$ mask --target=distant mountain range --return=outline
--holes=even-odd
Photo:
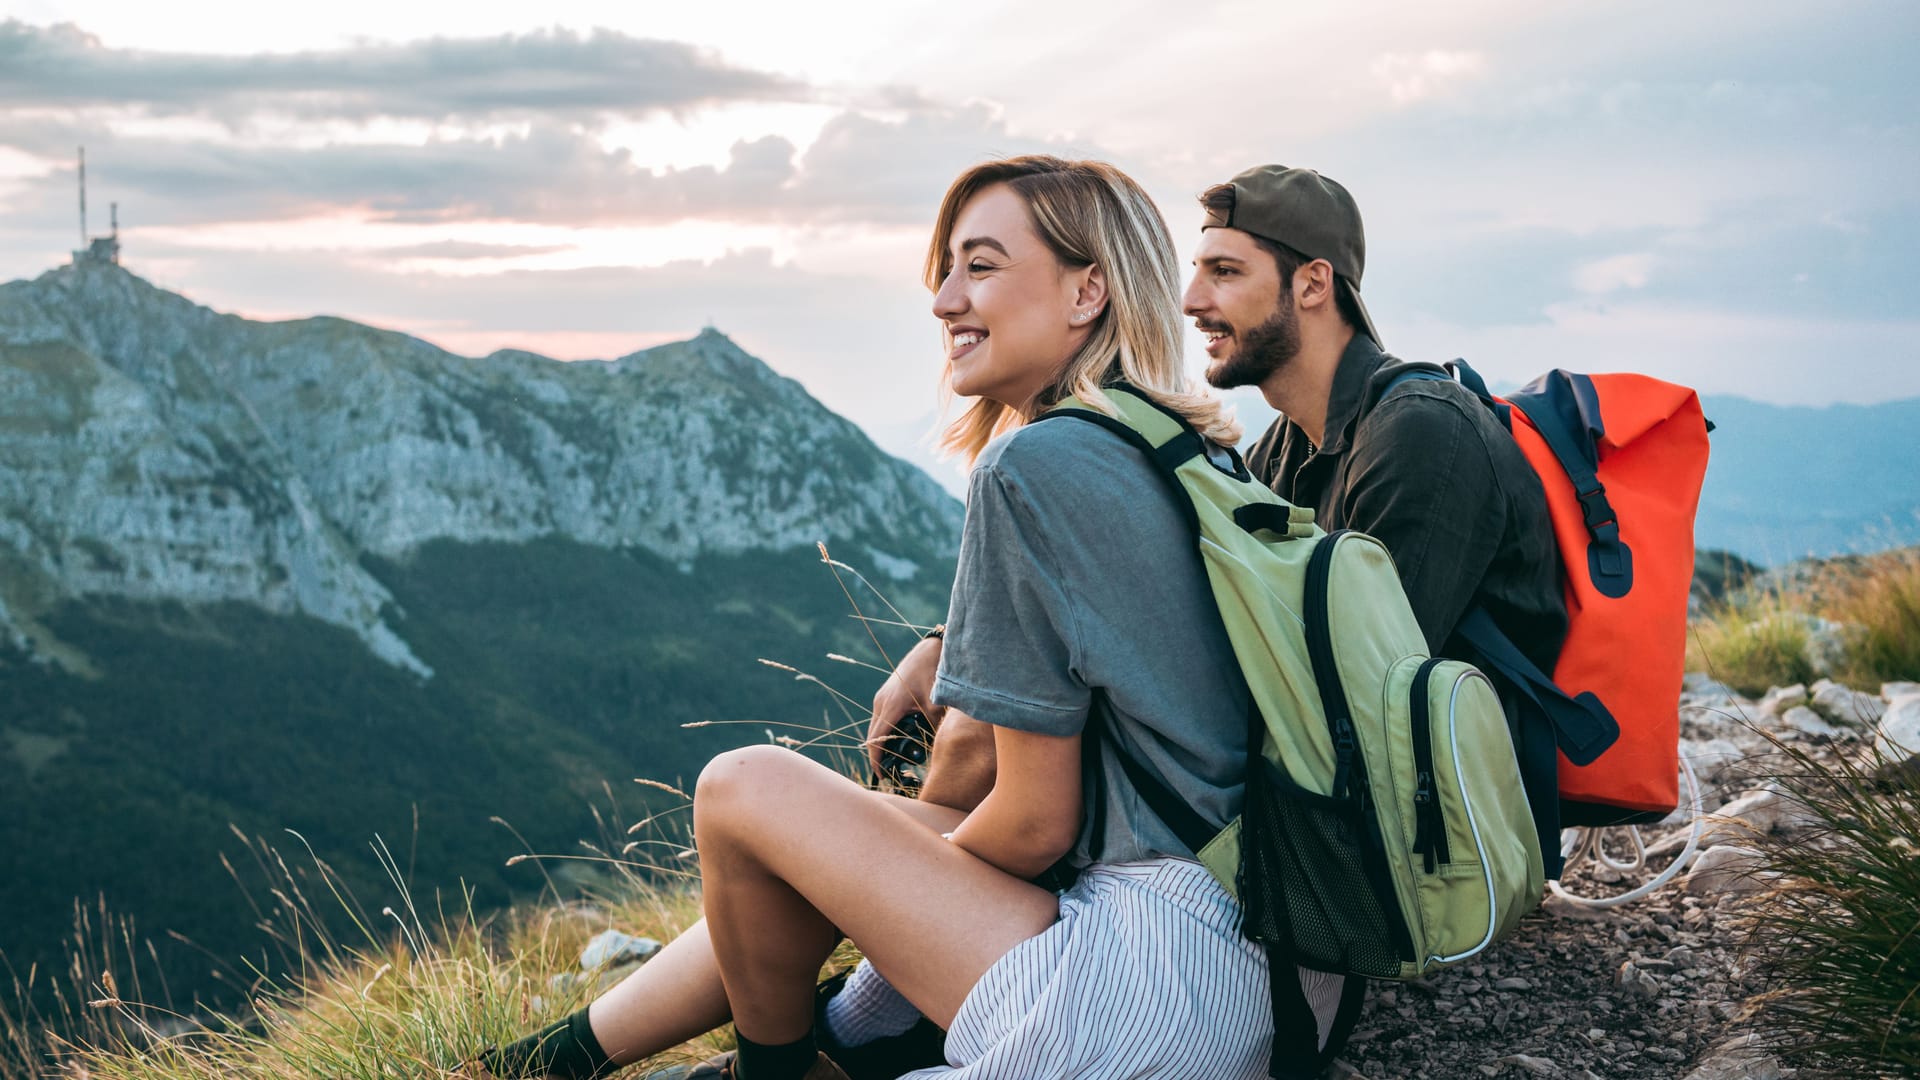
[[[521,843],[489,819],[505,819],[538,851],[576,853],[611,796],[637,814],[647,799],[632,777],[690,781],[707,757],[792,721],[816,728],[846,721],[821,688],[755,662],[761,656],[821,669],[829,652],[884,662],[815,544],[864,572],[916,623],[944,614],[963,509],[956,499],[717,332],[603,363],[563,363],[516,351],[463,359],[406,336],[327,317],[266,324],[212,312],[111,265],[85,264],[0,287],[0,898],[0,946],[17,971],[54,962],[76,898],[100,895],[158,939],[175,929],[222,958],[259,945],[255,916],[220,864],[229,824],[298,847],[280,830],[293,829],[370,900],[392,895],[368,846],[377,834],[406,859],[419,895],[469,882],[483,908],[543,882],[538,866],[502,867]],[[178,947],[167,954],[176,991],[206,988],[208,963]],[[830,680],[859,700],[880,676],[839,665]],[[914,640],[912,629],[879,626],[880,643],[895,656]],[[885,613],[849,576],[864,612]],[[753,723],[682,730],[682,723],[719,720]]]
[[[1864,553],[1920,543],[1920,398],[1871,405],[1779,406],[1728,395],[1708,395],[1702,398],[1703,411],[1715,423],[1709,468],[1696,521],[1696,546],[1730,551],[1765,567],[1806,557]],[[1241,390],[1230,395],[1251,439],[1278,415],[1254,391]],[[1518,389],[1517,384],[1495,386],[1496,394]]]

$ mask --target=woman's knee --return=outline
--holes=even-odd
[[[713,758],[697,778],[694,795],[696,831],[711,831],[714,827],[723,828],[733,821],[763,818],[765,812],[792,799],[794,783],[806,773],[819,767],[803,756],[789,749],[767,745],[757,745],[728,751]]]

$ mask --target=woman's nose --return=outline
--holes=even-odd
[[[957,275],[950,273],[943,281],[933,300],[932,312],[936,318],[945,319],[963,312],[968,308],[964,291],[957,280]]]

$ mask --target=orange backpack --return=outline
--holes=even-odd
[[[1623,824],[1659,820],[1678,805],[1678,717],[1694,556],[1693,523],[1708,459],[1710,429],[1693,390],[1637,374],[1583,375],[1554,370],[1504,398],[1494,397],[1472,367],[1459,360],[1446,366],[1499,416],[1542,481],[1563,566],[1569,629],[1551,677],[1540,672],[1498,630],[1483,610],[1470,611],[1458,630],[1480,653],[1481,666],[1497,671],[1522,702],[1516,748],[1527,771],[1544,849],[1557,846],[1558,826]],[[1445,377],[1439,369],[1423,365],[1400,378]],[[1557,782],[1557,801],[1546,786]]]

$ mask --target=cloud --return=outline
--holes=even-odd
[[[1602,295],[1624,289],[1639,289],[1647,285],[1654,258],[1646,252],[1613,256],[1581,264],[1573,270],[1573,285],[1583,294]]]
[[[493,137],[437,138],[418,144],[349,142],[301,146],[122,135],[98,125],[86,135],[96,192],[126,205],[130,221],[169,225],[280,219],[345,212],[390,222],[514,221],[561,225],[663,224],[692,219],[766,223],[863,222],[890,224],[927,222],[948,182],[964,167],[998,154],[1045,151],[1074,153],[1071,144],[1013,136],[993,109],[980,105],[879,117],[849,110],[833,118],[804,152],[781,135],[736,141],[724,166],[648,168],[627,148],[608,148],[590,131],[557,123],[537,122],[524,133]],[[66,217],[74,188],[71,171],[57,170],[19,182],[7,208],[17,217]],[[72,126],[31,116],[0,121],[0,144],[39,154],[71,153]]]
[[[570,250],[570,246],[562,244],[542,245],[506,244],[446,240],[384,248],[377,253],[383,257],[466,260],[489,259],[506,259],[553,253]]]
[[[368,43],[334,50],[232,56],[113,48],[71,23],[41,28],[13,19],[0,23],[0,107],[139,107],[160,115],[205,114],[234,120],[262,112],[362,121],[384,116],[432,121],[562,113],[573,115],[675,113],[728,101],[806,100],[813,92],[802,82],[787,76],[733,66],[712,53],[684,43],[645,39],[602,28],[586,33],[560,29],[478,38],[440,37],[401,44]]]
[[[1371,72],[1385,84],[1392,99],[1397,105],[1407,105],[1445,91],[1453,84],[1482,75],[1487,68],[1485,57],[1479,52],[1430,50],[1418,54],[1388,53],[1376,57],[1370,65]]]

